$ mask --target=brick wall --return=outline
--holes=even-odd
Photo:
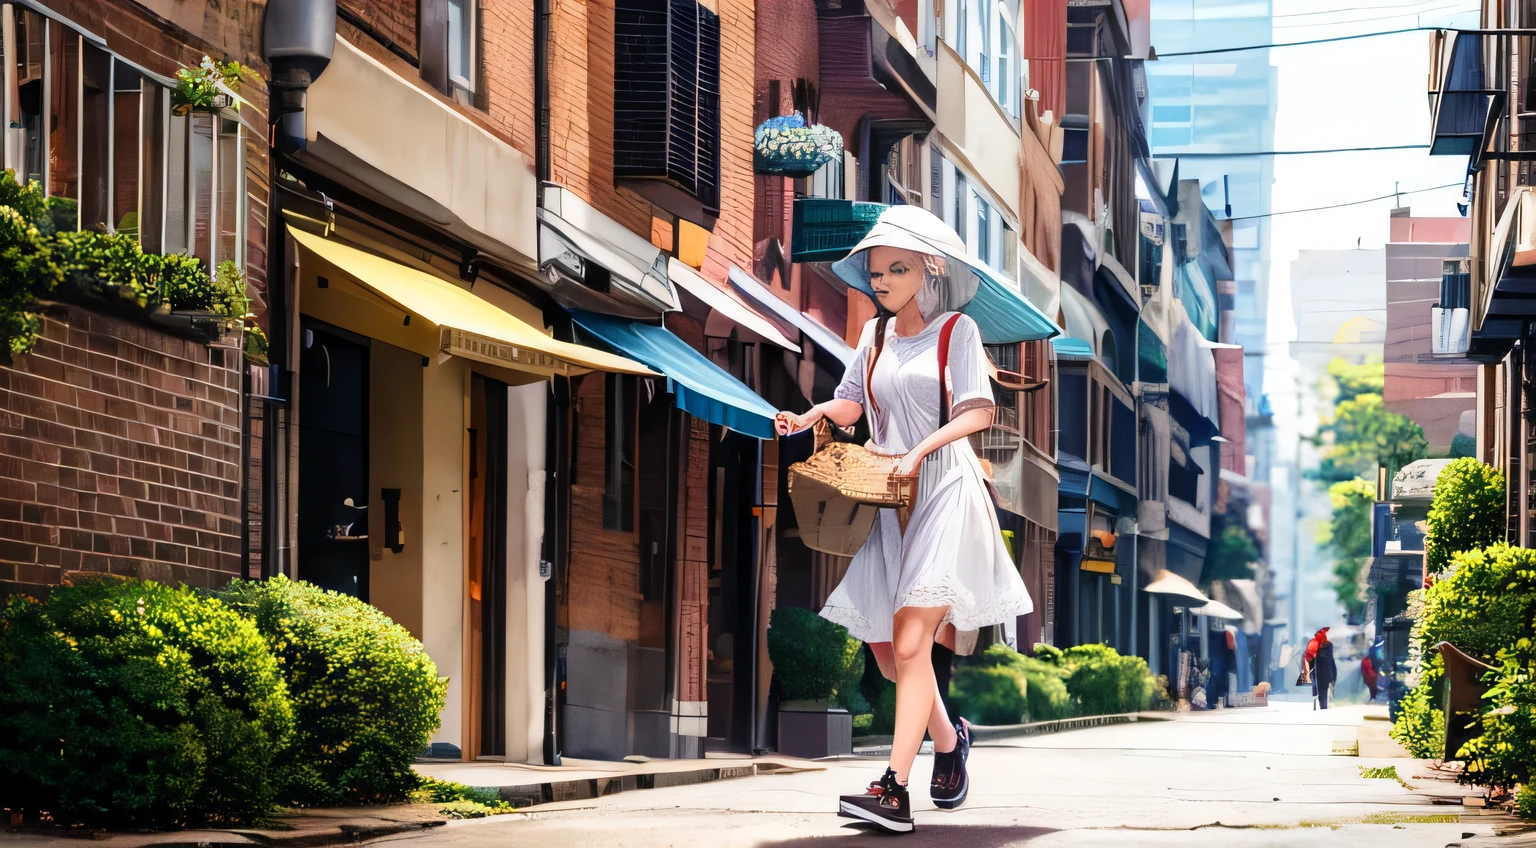
[[[43,594],[69,571],[103,572],[207,588],[216,587],[242,572],[240,508],[240,390],[243,362],[238,351],[204,344],[74,306],[52,306],[35,349],[0,370],[0,594]]]
[[[573,383],[573,395],[579,405],[575,437],[575,465],[570,498],[571,545],[567,605],[569,629],[599,632],[620,640],[633,641],[639,638],[641,598],[638,543],[634,533],[603,528],[606,375],[596,372],[582,377]]]
[[[634,193],[614,186],[614,9],[613,0],[553,0],[549,49],[551,178],[630,230],[650,239],[653,214],[665,214]],[[751,270],[753,257],[753,192],[752,155],[755,91],[754,68],[755,14],[753,0],[721,0],[717,5],[722,27],[721,180],[721,214],[712,231],[703,274],[724,283],[728,262]]]

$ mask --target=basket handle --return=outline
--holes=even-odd
[[[814,451],[819,452],[833,441],[833,438],[830,425],[826,418],[822,417],[813,425],[814,445]]]

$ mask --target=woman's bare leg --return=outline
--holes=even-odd
[[[933,715],[938,698],[931,654],[934,638],[947,612],[948,607],[905,607],[897,611],[894,618],[892,647],[896,669],[896,712],[894,737],[889,766],[895,771],[898,782],[907,783],[912,765],[921,746],[925,729]],[[951,726],[948,733],[952,737],[954,732]]]
[[[946,752],[953,750],[958,743],[954,727],[941,698],[935,678],[935,696],[927,727],[929,737],[934,741],[935,751]],[[896,680],[896,664],[892,644],[888,642],[870,643],[870,647],[875,656],[879,668],[883,676],[892,681]],[[949,627],[949,633],[952,647],[953,629]]]

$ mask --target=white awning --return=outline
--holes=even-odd
[[[1219,601],[1212,600],[1202,606],[1191,609],[1191,613],[1221,620],[1238,621],[1244,618],[1243,614]]]
[[[671,258],[668,265],[670,280],[704,303],[713,311],[765,340],[788,350],[798,353],[802,350],[799,345],[791,341],[772,323],[730,293],[706,279],[690,266],[675,258]]]
[[[330,64],[307,92],[304,149],[295,156],[306,165],[371,198],[460,237],[487,254],[515,267],[532,268],[537,252],[536,210],[538,183],[531,160],[516,148],[338,36]]]
[[[675,311],[681,308],[668,273],[668,258],[658,247],[597,210],[570,191],[559,185],[543,186],[543,206],[537,211],[539,223],[538,256],[541,270],[564,272],[580,281],[585,275],[585,263],[595,263],[608,271],[613,291],[640,305],[660,311]]]
[[[753,277],[735,266],[729,270],[729,279],[736,290],[781,320],[801,330],[816,346],[837,359],[846,366],[852,362],[856,351],[845,343],[841,336],[815,319],[795,309],[781,300]]]
[[[1191,582],[1171,571],[1163,570],[1143,589],[1149,593],[1169,596],[1171,600],[1194,606],[1202,606],[1209,603],[1210,599]]]

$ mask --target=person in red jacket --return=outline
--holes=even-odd
[[[1362,676],[1368,688],[1370,695],[1370,700],[1374,701],[1378,694],[1378,685],[1379,675],[1369,654],[1362,659],[1361,668]]]
[[[1327,709],[1331,687],[1337,677],[1337,669],[1333,654],[1333,644],[1328,640],[1327,633],[1331,628],[1325,627],[1319,630],[1309,642],[1303,658],[1304,665],[1311,670],[1311,681],[1318,708]]]

